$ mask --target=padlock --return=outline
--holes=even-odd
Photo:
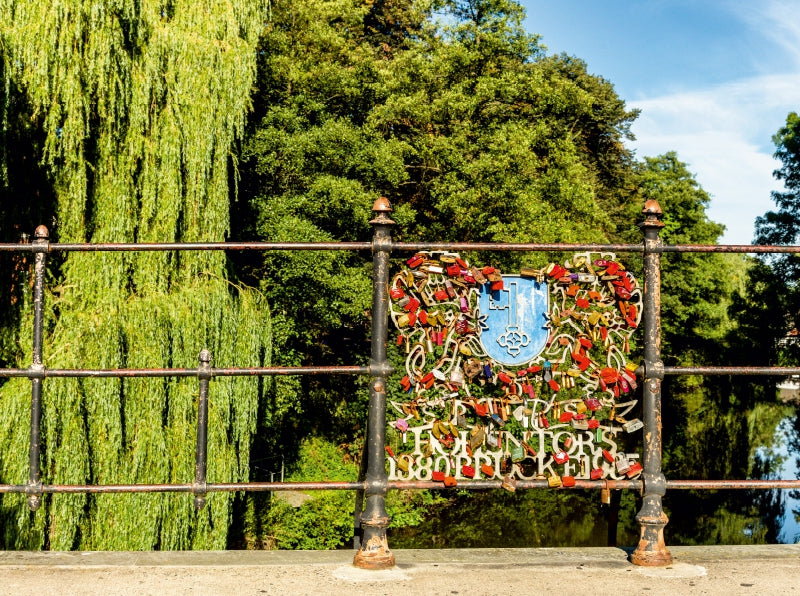
[[[579,430],[588,430],[589,426],[587,420],[573,417],[571,424],[574,429]]]
[[[626,432],[631,433],[643,428],[644,425],[642,421],[638,419],[633,419],[635,420],[628,421],[623,424],[623,427]]]
[[[444,486],[449,488],[454,487],[457,485],[457,480],[452,476],[446,475],[443,480],[444,484]]]
[[[512,493],[516,491],[517,479],[511,476],[511,475],[504,476],[501,484],[502,488]]]
[[[558,417],[559,423],[568,423],[572,420],[574,415],[573,412],[571,412],[567,411],[560,414],[559,419]]]
[[[424,255],[418,253],[411,257],[406,262],[409,268],[413,269],[420,266],[425,260]]]
[[[462,465],[461,474],[466,477],[470,478],[474,478],[476,471],[474,467],[467,465]]]
[[[536,457],[537,453],[533,447],[528,443],[522,440],[521,444],[529,456],[534,457]]]
[[[407,295],[408,301],[405,305],[402,305],[402,308],[407,312],[416,312],[420,305],[420,301],[413,297],[408,297]],[[404,297],[401,301],[405,299]]]
[[[395,459],[398,469],[404,472],[408,472],[410,464],[413,461],[410,455],[404,454]]]
[[[434,298],[438,301],[442,302],[448,300],[448,295],[445,289],[439,289],[434,292]]]
[[[428,264],[425,268],[429,274],[442,274],[444,271],[442,267],[438,265],[430,264]]]
[[[549,487],[553,488],[557,488],[562,486],[562,480],[560,476],[556,475],[550,475],[548,478],[548,483]]]
[[[598,419],[594,418],[590,418],[586,420],[587,427],[586,430],[594,430],[598,428],[599,428],[600,423]]]
[[[611,496],[610,489],[606,488],[602,488],[601,491],[601,503],[608,505],[611,503]]]
[[[409,378],[406,374],[400,381],[401,388],[406,392],[410,391],[411,387],[411,383]]]
[[[390,297],[395,300],[398,300],[404,297],[405,293],[401,288],[397,287],[392,287],[390,291]]]
[[[629,468],[626,473],[626,474],[629,479],[637,476],[643,472],[643,466],[638,462],[632,462]]]
[[[563,488],[564,487],[573,487],[576,485],[576,481],[575,477],[570,475],[571,476],[562,476],[561,479]]]
[[[603,471],[602,468],[594,468],[590,470],[590,479],[593,480],[597,480],[601,479],[603,475]]]
[[[563,464],[570,460],[569,455],[564,451],[560,450],[553,453],[553,457],[554,461],[558,464]]]
[[[627,473],[630,468],[630,463],[628,459],[627,454],[623,453],[616,454],[615,462],[615,466],[618,473],[623,474]]]
[[[602,403],[596,398],[588,398],[584,400],[584,404],[586,405],[587,409],[593,412],[597,411],[602,409]]]
[[[607,450],[606,449],[602,449],[602,455],[604,459],[610,463],[614,463],[615,460],[613,455]]]
[[[511,450],[511,458],[513,462],[518,462],[525,458],[526,453],[524,447],[520,444],[518,445],[514,445]]]
[[[486,284],[487,280],[483,273],[479,268],[473,267],[470,271],[476,282],[481,285]]]

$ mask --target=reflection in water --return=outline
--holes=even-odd
[[[783,419],[776,430],[776,442],[778,446],[778,456],[782,458],[782,464],[778,478],[800,478],[800,416],[796,415]],[[786,503],[786,512],[783,520],[780,538],[780,543],[800,543],[800,491],[796,490],[784,491]]]

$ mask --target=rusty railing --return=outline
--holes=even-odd
[[[660,258],[663,253],[799,253],[799,246],[713,245],[664,245],[659,236],[662,212],[655,200],[645,203],[642,244],[596,244],[393,242],[391,234],[390,202],[382,197],[373,205],[373,242],[285,243],[238,242],[211,243],[50,243],[46,227],[37,228],[32,243],[0,244],[0,251],[34,252],[33,307],[34,311],[32,365],[24,369],[0,369],[0,377],[23,377],[31,380],[30,446],[28,483],[19,485],[0,484],[0,493],[26,493],[30,510],[39,509],[43,493],[129,493],[174,492],[193,493],[196,507],[203,508],[208,492],[310,490],[351,490],[357,492],[356,507],[355,565],[365,568],[387,568],[395,564],[387,539],[388,516],[384,502],[388,489],[442,489],[440,481],[390,481],[385,468],[386,388],[388,376],[393,372],[387,358],[389,261],[392,254],[419,251],[611,251],[643,254],[644,268],[643,309],[644,359],[636,374],[643,378],[643,412],[644,432],[643,473],[637,479],[575,480],[574,489],[634,489],[642,493],[642,506],[636,517],[640,526],[641,538],[630,559],[635,565],[660,566],[671,564],[672,557],[664,542],[664,528],[668,521],[662,507],[662,498],[668,489],[800,489],[800,480],[667,480],[662,472],[661,382],[666,375],[800,375],[799,367],[666,367],[660,356],[661,328]],[[46,369],[43,358],[44,277],[47,254],[56,252],[121,251],[180,251],[251,250],[327,250],[372,251],[373,261],[373,294],[370,365],[366,366],[336,366],[211,368],[209,350],[201,350],[197,369]],[[369,375],[370,383],[367,435],[360,481],[354,482],[276,482],[208,483],[206,477],[209,384],[216,376]],[[142,377],[195,377],[199,384],[195,481],[178,484],[73,485],[42,484],[40,470],[40,427],[43,380],[61,377],[125,378]],[[486,479],[458,482],[459,489],[486,490],[500,488],[503,481]],[[518,480],[517,489],[548,488],[548,480]]]

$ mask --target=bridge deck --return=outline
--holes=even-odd
[[[626,551],[615,548],[395,550],[397,566],[389,571],[369,571],[352,568],[352,551],[112,552],[0,552],[0,582],[4,593],[18,595],[47,593],[101,595],[159,594],[182,595],[316,594],[463,595],[542,593],[564,595],[676,594],[773,595],[787,594],[800,596],[800,545],[669,547],[676,562],[667,568],[642,568],[628,564]]]

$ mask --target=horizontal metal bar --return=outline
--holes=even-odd
[[[18,369],[0,369],[0,377],[45,378],[86,378],[197,377],[205,373],[196,368],[192,369],[76,369]],[[241,368],[210,368],[211,376],[275,376],[340,374],[341,375],[367,375],[373,372],[369,366],[309,366],[307,367],[263,367]],[[785,376],[800,375],[800,367],[734,367],[706,366],[686,367],[664,366],[664,375],[734,375],[757,376]]]
[[[318,250],[369,250],[373,247],[371,242],[302,242],[280,243],[258,242],[195,242],[193,243],[42,243],[38,245],[30,243],[16,244],[0,243],[0,251],[35,252],[103,252],[158,251],[194,251],[217,250],[256,250],[260,251],[283,250],[299,251]]]
[[[800,375],[800,367],[747,367],[731,366],[727,367],[713,366],[678,367],[670,366],[664,366],[664,375],[731,375],[754,376],[785,376]]]
[[[205,484],[205,492],[272,491],[362,490],[366,488],[365,482],[265,482]],[[709,489],[717,490],[800,489],[800,479],[772,479],[768,480],[666,480],[666,488],[670,490]],[[41,485],[41,493],[153,493],[157,492],[190,493],[197,489],[193,483],[175,484],[76,485]],[[574,489],[600,490],[606,488],[616,490],[642,490],[642,480],[576,480]],[[441,482],[427,481],[388,481],[388,488],[392,490],[437,490],[445,488]],[[467,490],[488,490],[502,488],[502,480],[469,480],[457,482],[456,488]],[[549,488],[548,480],[517,480],[516,489],[532,489]],[[27,485],[0,485],[0,493],[29,493],[31,488]]]
[[[728,489],[800,489],[800,479],[790,479],[756,480],[752,479],[750,480],[667,480],[666,485],[668,489],[676,490],[685,489],[713,489],[717,490]]]
[[[193,243],[39,243],[0,243],[0,252],[109,252],[154,251],[254,250],[261,251],[286,250],[292,251],[371,250],[372,242],[303,242],[281,243],[259,242],[197,242]],[[447,251],[451,250],[494,251],[536,251],[551,252],[555,251],[630,252],[640,253],[644,251],[643,244],[574,244],[552,243],[481,243],[459,242],[396,242],[391,244],[392,251]],[[743,253],[750,254],[773,253],[800,253],[800,246],[762,245],[742,245],[666,244],[649,251],[655,253]]]
[[[0,369],[0,377],[47,378],[102,378],[193,377],[207,375],[209,371],[202,371],[198,369],[154,369]],[[311,366],[307,367],[264,367],[242,368],[210,368],[211,376],[278,376],[301,375],[326,375],[341,374],[366,375],[372,373],[369,366]]]
[[[763,253],[800,253],[800,246],[794,245],[710,245],[684,244],[670,245],[666,244],[653,250],[652,252],[671,253],[746,253],[750,254]]]
[[[480,251],[522,251],[526,252],[535,251],[551,252],[556,251],[574,251],[578,250],[596,252],[643,252],[643,244],[567,244],[545,243],[481,243],[459,242],[396,242],[392,244],[392,251],[450,251],[457,250]]]

